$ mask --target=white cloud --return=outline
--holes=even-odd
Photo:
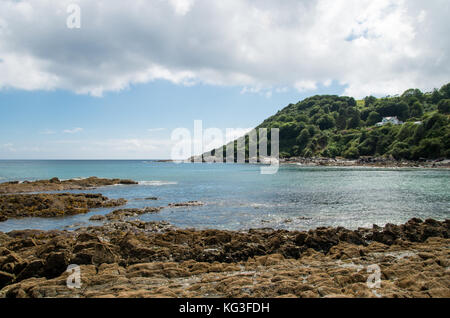
[[[315,90],[317,88],[316,81],[306,80],[304,81],[299,81],[295,83],[294,82],[294,87],[300,92],[311,90]]]
[[[3,144],[0,144],[0,150],[4,150],[10,152],[15,152],[16,150],[16,148],[15,148],[13,143],[7,143]]]
[[[236,0],[219,1],[201,0],[157,0],[126,2],[121,0],[78,1],[81,7],[82,23],[81,29],[66,28],[67,6],[72,0],[53,2],[46,0],[30,0],[26,1],[4,0],[0,2],[0,88],[15,88],[27,90],[46,89],[67,89],[79,93],[100,96],[106,91],[119,91],[133,84],[162,79],[181,85],[207,84],[241,86],[248,92],[257,92],[269,96],[280,88],[288,87],[304,91],[314,91],[320,83],[327,87],[332,81],[346,86],[345,94],[357,96],[395,94],[413,86],[429,91],[449,81],[450,67],[448,26],[449,6],[445,0],[428,1],[416,0],[319,0],[314,2],[305,0],[268,1]]]
[[[79,133],[83,131],[83,128],[75,128],[73,129],[69,129],[63,130],[63,133],[70,134],[74,134]]]
[[[169,2],[172,6],[173,7],[176,14],[179,15],[183,16],[187,14],[191,9],[194,4],[195,0],[169,0]]]

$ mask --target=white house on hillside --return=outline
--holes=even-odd
[[[382,122],[377,123],[376,126],[383,126],[390,123],[391,124],[395,125],[399,125],[403,124],[403,122],[399,120],[396,116],[392,117],[384,117],[382,120]]]

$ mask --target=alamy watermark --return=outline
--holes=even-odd
[[[376,297],[381,298],[382,296],[376,291],[381,288],[381,270],[379,266],[380,265],[374,264],[367,267],[367,273],[371,273],[370,274],[366,282],[367,286],[372,292]]]
[[[171,152],[171,160],[178,163],[184,162],[205,163],[262,163],[260,170],[261,174],[274,174],[278,172],[279,164],[279,128],[273,128],[269,130],[267,128],[253,129],[249,130],[242,136],[242,129],[237,129],[229,128],[225,129],[225,134],[220,128],[213,128],[203,129],[203,122],[200,120],[194,120],[194,134],[192,135],[190,130],[186,128],[178,128],[172,131],[171,140],[175,143]]]
[[[81,9],[79,5],[74,3],[70,4],[69,4],[66,10],[66,11],[69,15],[66,20],[66,24],[67,28],[72,29],[77,29],[81,28]]]
[[[81,287],[81,271],[80,266],[75,264],[70,264],[72,265],[69,265],[66,271],[66,272],[70,273],[66,281],[66,286],[70,289],[80,289]]]

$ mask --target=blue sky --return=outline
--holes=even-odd
[[[179,127],[193,129],[193,120],[202,120],[205,128],[251,128],[287,105],[316,94],[335,94],[362,98],[369,95],[382,96],[397,94],[411,88],[429,91],[448,82],[450,72],[449,1],[445,0],[286,0],[280,1],[226,0],[158,0],[136,1],[110,0],[1,0],[0,5],[0,159],[145,159],[170,157],[172,146],[170,138],[172,130]]]
[[[169,143],[173,129],[183,127],[193,131],[194,120],[202,120],[205,128],[219,128],[225,132],[225,128],[252,128],[290,103],[294,103],[312,94],[301,93],[294,89],[273,93],[269,96],[264,93],[243,92],[240,87],[225,87],[206,85],[184,86],[175,84],[162,80],[158,80],[151,83],[136,85],[119,92],[109,92],[100,97],[76,94],[68,91],[37,91],[5,90],[0,92],[0,158],[5,159],[150,159],[170,158],[170,147],[163,145]],[[313,92],[319,94],[341,94],[345,88],[335,84],[328,87],[322,87]],[[148,148],[139,151],[139,141],[143,142]]]

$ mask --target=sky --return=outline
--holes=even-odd
[[[182,127],[193,130],[194,120],[202,120],[204,128],[238,128],[245,132],[289,104],[315,94],[335,94],[362,98],[369,95],[380,96],[398,94],[409,88],[417,88],[427,92],[450,81],[450,25],[448,21],[450,3],[446,0],[316,0],[253,1],[249,0],[152,0],[144,1],[100,0],[94,1],[0,0],[0,159],[169,159],[173,144],[171,133],[175,128]]]

